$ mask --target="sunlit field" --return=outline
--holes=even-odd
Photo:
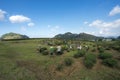
[[[104,42],[98,41],[100,42],[86,41],[78,41],[72,40],[74,41],[68,40],[68,41],[53,39],[31,39],[27,40],[23,40],[5,41],[0,41],[0,80],[120,80],[120,41],[112,41]],[[50,46],[57,47],[58,45],[62,46],[62,49],[63,53],[59,55],[55,54],[57,53],[55,51],[53,55],[50,55]],[[44,52],[39,52],[38,47],[39,46],[48,48],[47,49],[47,54],[42,53]],[[80,44],[82,47],[82,49],[78,51],[78,50],[76,47],[77,44]],[[71,45],[75,46],[71,49],[68,47],[64,47],[67,45]],[[92,55],[93,55],[92,58],[96,58],[93,60],[93,64],[92,62],[87,62],[87,60],[90,61],[92,61],[90,57]],[[110,63],[105,61],[107,60],[104,59],[112,59],[112,62]],[[101,53],[105,54],[109,54],[107,57],[103,55],[104,56],[100,56]],[[89,50],[84,47],[85,45],[89,46]],[[80,51],[80,56],[79,54]],[[82,56],[81,54],[82,52]]]

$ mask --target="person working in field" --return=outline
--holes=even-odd
[[[50,48],[50,55],[53,55],[54,53],[54,47],[52,45]]]
[[[57,46],[57,53],[58,55],[62,54],[62,50],[61,46]]]
[[[82,48],[82,46],[80,45],[76,48],[79,50],[83,49]]]

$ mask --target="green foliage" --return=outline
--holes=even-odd
[[[115,50],[119,51],[120,53],[120,46],[118,45],[111,47]]]
[[[69,50],[67,46],[65,45],[63,46],[62,47],[62,51],[68,51]]]
[[[40,53],[44,55],[48,55],[49,53],[49,52],[46,47],[41,47],[39,50]]]
[[[104,49],[109,50],[110,50],[110,47],[109,46]]]
[[[117,60],[110,58],[106,59],[104,59],[102,63],[107,66],[112,67],[113,67],[117,66],[117,62],[118,64]]]
[[[112,55],[109,53],[100,53],[99,56],[100,59],[103,59],[112,58]]]
[[[63,68],[63,64],[57,64],[56,69],[57,71],[61,71]]]
[[[96,50],[95,48],[90,51],[94,52],[96,51]]]
[[[91,54],[86,54],[85,56],[84,63],[87,68],[92,68],[96,62],[96,56],[97,55],[93,54],[89,53]]]
[[[64,64],[67,66],[71,66],[73,64],[73,60],[70,58],[65,58],[64,60]]]
[[[100,67],[98,66],[102,64],[97,65],[96,63],[95,69],[90,70],[86,69],[85,68],[84,66],[80,67],[82,65],[82,58],[80,59],[75,59],[75,64],[72,63],[72,66],[69,66],[69,67],[65,65],[64,60],[67,57],[71,58],[75,53],[76,51],[65,52],[65,54],[60,56],[56,56],[52,57],[48,56],[43,56],[35,52],[36,45],[41,44],[39,45],[44,46],[47,48],[48,52],[50,52],[49,47],[51,47],[46,44],[46,41],[49,41],[49,39],[31,39],[27,40],[9,41],[1,41],[0,44],[0,80],[54,80],[52,79],[59,80],[81,80],[120,80],[120,68],[118,69],[117,67],[113,68],[105,67]],[[101,43],[101,47],[103,44],[106,45],[106,43],[110,43],[111,45],[108,47],[111,47],[111,49],[113,49],[112,47],[118,45],[120,44],[120,43],[116,43],[112,41],[108,42],[102,43],[104,42],[91,42],[81,41],[81,45],[83,45],[84,42],[85,44],[90,46],[90,50],[87,52],[91,52],[91,50],[93,43]],[[112,55],[114,55],[118,57],[120,53],[115,50],[114,51],[117,53]],[[75,41],[66,41],[70,44],[74,44]],[[43,44],[42,40],[46,40],[45,41]],[[56,72],[60,70],[62,72]],[[110,50],[106,51],[109,52],[112,50]],[[113,46],[112,44],[116,44],[114,45]],[[61,40],[59,41],[64,41],[62,40]],[[107,48],[105,47],[104,47],[102,48]],[[91,63],[91,62],[92,61],[88,62]],[[72,59],[74,60],[73,57]],[[119,65],[119,62],[118,63]]]
[[[62,39],[73,40],[77,39],[84,40],[92,40],[99,39],[99,38],[93,35],[88,34],[86,33],[74,34],[70,32],[68,32],[64,34],[59,34],[54,37],[55,38]]]
[[[98,47],[99,52],[102,53],[104,52],[104,48],[102,47]]]
[[[83,50],[78,50],[77,53],[76,53],[72,56],[75,58],[83,57],[85,55],[85,51]]]
[[[49,54],[48,50],[45,50],[41,53],[44,55],[48,55]]]
[[[7,33],[3,35],[2,35],[1,39],[3,40],[12,39],[28,39],[29,37],[28,36],[15,33],[14,33],[10,32],[12,33]]]
[[[39,50],[40,53],[44,52],[44,51],[48,49],[45,47],[41,47]]]

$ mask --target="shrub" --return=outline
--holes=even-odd
[[[48,50],[45,50],[41,53],[44,55],[48,55],[49,54]]]
[[[85,51],[83,50],[78,50],[76,54],[73,55],[74,59],[75,58],[81,57],[85,55]]]
[[[66,58],[65,57],[64,62],[66,66],[71,66],[73,62],[74,61],[70,58]]]
[[[90,51],[94,52],[96,51],[96,50],[95,48]]]
[[[69,50],[67,46],[62,46],[62,51],[68,51]]]
[[[104,59],[102,63],[107,66],[111,67],[115,67],[117,64],[117,60],[110,58],[106,59]]]
[[[44,52],[44,51],[48,49],[45,47],[41,47],[39,50],[40,53]]]
[[[96,47],[96,45],[93,45],[93,47]]]
[[[99,56],[100,59],[103,59],[112,58],[112,55],[109,53],[100,53]]]
[[[84,63],[87,68],[92,68],[96,62],[96,55],[94,54],[86,54],[85,58]]]
[[[102,53],[104,52],[104,48],[100,47],[98,47],[99,52]]]
[[[61,71],[63,68],[63,64],[58,64],[57,63],[56,70]]]
[[[120,46],[118,45],[114,45],[112,48],[115,50],[119,51],[120,53]]]
[[[104,49],[109,50],[110,50],[110,47],[107,47]]]

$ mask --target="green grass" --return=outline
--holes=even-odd
[[[73,56],[76,52],[77,51],[64,52],[64,54],[58,56],[56,55],[52,56],[48,55],[43,55],[37,52],[36,49],[38,45],[46,46],[48,48],[50,47],[46,44],[44,44],[44,39],[35,39],[33,40],[27,40],[9,41],[1,41],[0,44],[0,80],[120,80],[120,69],[114,68],[110,68],[101,64],[96,62],[96,63],[92,69],[86,69],[84,65],[83,58],[81,57],[77,59],[73,58]],[[63,67],[61,71],[57,71],[56,68],[56,67],[58,64],[62,64],[65,58],[70,58],[75,62],[71,65],[73,66],[65,67]],[[98,43],[90,42],[85,41],[80,43],[84,43],[87,45],[89,45],[90,49],[90,50],[86,52],[91,53],[92,48],[93,49],[96,49],[96,51],[92,53],[98,55],[98,52],[96,47],[92,45],[98,45],[102,46],[102,43]],[[114,56],[115,53],[115,56],[120,56],[120,53],[117,51],[113,51],[105,50],[108,52],[116,52],[111,54]],[[120,61],[118,61],[118,64],[120,64]],[[110,44],[113,44],[114,42],[113,43],[111,42]],[[83,45],[85,44],[81,44]],[[105,43],[104,44],[105,46]]]

